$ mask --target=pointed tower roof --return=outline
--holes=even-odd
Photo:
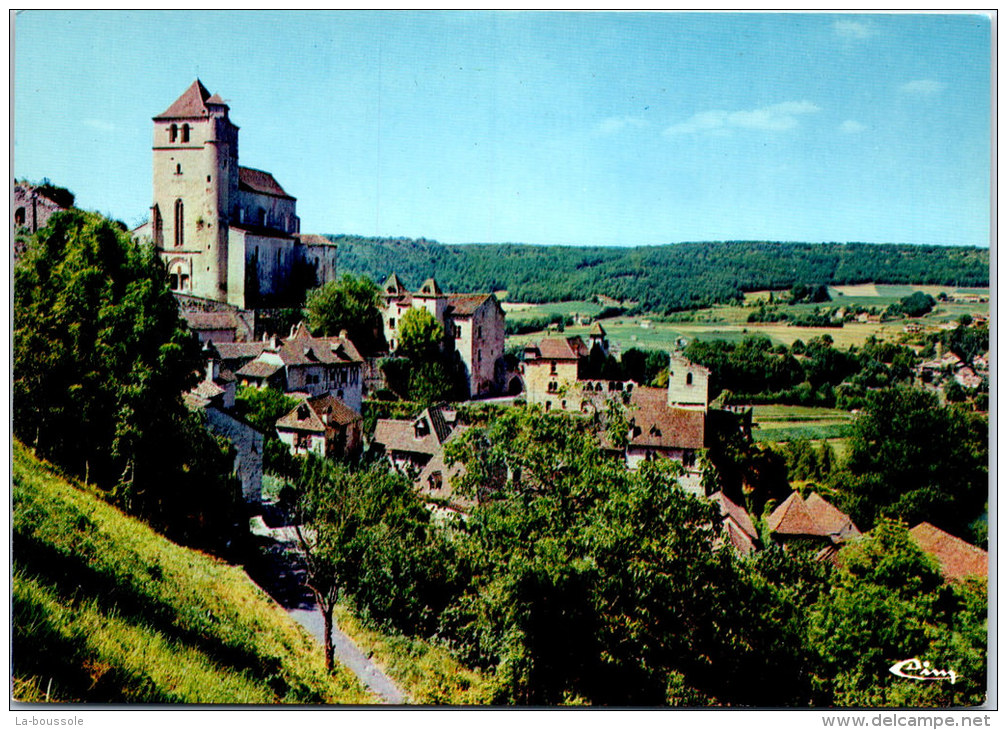
[[[197,78],[189,88],[166,110],[153,119],[158,120],[163,119],[204,117],[210,114],[206,104],[220,104],[226,106],[221,98],[217,95],[212,96],[198,78]]]
[[[596,321],[592,326],[589,332],[589,336],[596,336],[605,337],[607,334],[605,330],[600,323]]]
[[[432,277],[425,281],[416,294],[416,296],[423,297],[440,297],[444,295],[434,278]]]
[[[827,536],[828,532],[816,523],[798,492],[794,491],[786,500],[777,507],[767,520],[771,532],[793,535]]]
[[[406,294],[409,292],[394,272],[388,278],[383,285],[383,292],[387,295],[399,295]]]

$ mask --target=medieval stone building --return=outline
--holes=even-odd
[[[335,248],[314,237],[308,243],[300,238],[300,221],[296,213],[296,201],[269,172],[238,165],[238,127],[229,119],[229,107],[218,94],[211,95],[198,79],[174,103],[153,119],[153,202],[150,221],[135,233],[150,238],[166,264],[172,290],[245,308],[296,303],[307,289],[321,283],[335,270]]]

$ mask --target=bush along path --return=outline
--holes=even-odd
[[[253,532],[260,542],[259,559],[256,564],[248,566],[251,577],[284,608],[289,615],[309,632],[320,644],[324,644],[324,622],[314,597],[305,584],[305,571],[301,551],[295,531],[275,505],[263,504],[264,513],[261,520],[257,518],[253,525]],[[353,672],[367,689],[379,697],[386,704],[407,704],[410,698],[334,623],[332,639],[335,659]]]

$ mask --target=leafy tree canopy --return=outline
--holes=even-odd
[[[413,307],[406,311],[402,316],[398,325],[398,332],[399,342],[396,351],[402,356],[417,359],[424,359],[436,357],[442,347],[445,335],[444,329],[429,311],[423,308]]]
[[[353,343],[364,353],[377,352],[383,345],[382,324],[380,310],[382,299],[379,287],[367,276],[344,273],[339,280],[326,283],[308,293],[306,301],[305,312],[309,329],[317,336],[337,336],[344,329]]]

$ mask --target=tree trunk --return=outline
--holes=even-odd
[[[332,635],[333,627],[333,615],[334,605],[327,601],[320,605],[320,609],[323,617],[324,633],[324,650],[326,670],[331,674],[334,664]]]

